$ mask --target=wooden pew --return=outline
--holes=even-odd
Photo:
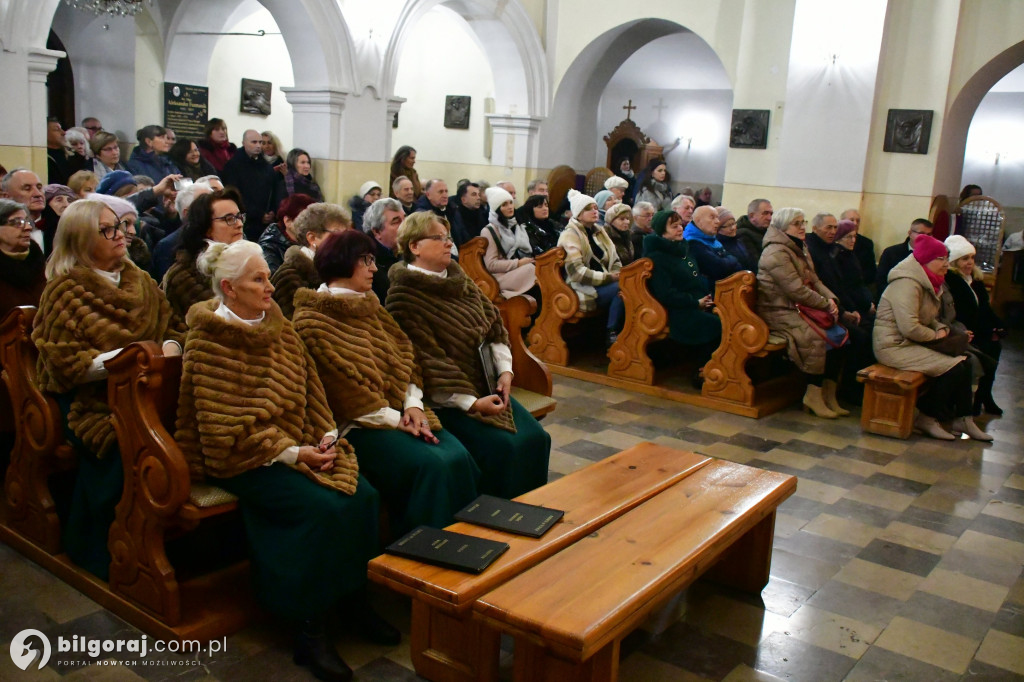
[[[654,384],[654,366],[646,350],[652,341],[665,338],[668,334],[668,315],[666,310],[650,293],[647,284],[653,270],[653,262],[647,258],[640,258],[621,270],[619,282],[621,296],[625,304],[624,328],[608,352],[610,363],[607,371],[609,376],[635,381],[649,385]]]
[[[3,368],[3,378],[10,396],[14,422],[17,426],[15,441],[4,483],[5,527],[49,555],[59,554],[61,546],[61,529],[54,501],[48,486],[49,477],[55,472],[74,468],[76,463],[74,450],[64,441],[61,415],[54,399],[40,391],[35,383],[37,350],[30,337],[36,308],[25,306],[12,309],[0,325],[0,364]]]
[[[535,418],[540,419],[555,409],[557,403],[552,397],[552,381],[550,371],[523,343],[523,330],[530,326],[537,304],[531,296],[522,295],[507,299],[502,296],[497,281],[484,265],[484,256],[488,242],[482,237],[475,237],[460,247],[460,265],[466,274],[498,308],[509,336],[510,348],[512,352],[514,377],[512,394]]]
[[[568,365],[568,348],[562,336],[562,328],[564,324],[577,322],[586,317],[597,316],[600,312],[581,313],[578,296],[565,280],[563,267],[566,255],[563,247],[555,247],[537,257],[535,263],[537,277],[541,292],[542,305],[541,311],[528,335],[530,351],[543,362],[561,366]]]
[[[756,314],[756,276],[751,271],[741,271],[717,282],[715,291],[716,313],[720,316],[722,324],[722,341],[704,368],[703,397],[739,405],[746,416],[758,417],[782,408],[799,398],[804,386],[788,377],[783,377],[767,382],[762,386],[755,386],[747,372],[747,362],[754,357],[763,357],[786,348],[786,341],[770,339],[768,325]]]
[[[796,490],[796,477],[716,460],[549,558],[490,591],[476,602],[473,611],[484,627],[497,629],[515,636],[513,679],[519,682],[613,682],[617,679],[620,641],[656,610],[702,575],[756,595],[768,583],[776,507]]]
[[[465,682],[495,682],[498,674],[499,637],[497,631],[482,627],[470,617],[474,602],[483,595],[648,500],[670,486],[693,475],[710,462],[710,458],[644,442],[516,498],[523,502],[563,509],[566,515],[538,540],[465,523],[450,525],[449,530],[507,542],[511,547],[479,576],[438,567],[391,555],[380,555],[369,563],[369,579],[412,598],[411,657],[417,673],[426,679]]]

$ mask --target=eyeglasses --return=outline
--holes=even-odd
[[[422,239],[426,239],[438,241],[444,244],[453,244],[454,240],[448,235],[447,234],[443,235],[430,235],[422,237]]]
[[[793,221],[792,225],[798,227],[803,227],[807,224],[807,220],[796,220],[798,221]]]
[[[32,221],[26,218],[9,218],[4,224],[7,226],[18,228],[22,228],[28,225],[35,225]]]
[[[212,221],[222,221],[231,228],[240,223],[244,223],[246,219],[246,213],[239,213],[237,214],[229,214],[222,216],[213,218]]]
[[[930,229],[926,230],[916,230],[912,228],[911,227],[910,233],[918,235],[923,234],[928,235],[932,234]]]
[[[376,265],[376,259],[374,255],[370,254],[365,254],[360,257],[361,263],[366,267],[370,267]]]
[[[125,235],[129,236],[128,230],[134,226],[134,221],[127,219],[110,226],[100,226],[99,232],[106,240],[114,240],[118,232],[120,232]]]
[[[86,129],[92,132],[97,132],[103,129],[101,128],[103,127],[96,125],[92,125],[94,126],[85,126]]]

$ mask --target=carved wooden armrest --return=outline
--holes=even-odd
[[[668,332],[668,317],[666,309],[650,293],[647,284],[653,270],[653,262],[647,258],[641,258],[621,270],[619,281],[620,295],[625,303],[624,328],[607,354],[611,362],[608,371],[609,375],[636,380],[652,385],[654,377],[654,366],[647,354],[647,348],[651,340],[663,338]]]
[[[720,316],[722,324],[722,345],[733,344],[747,353],[752,354],[760,351],[768,341],[769,330],[765,322],[756,314],[756,276],[751,271],[740,271],[716,283],[715,299],[716,305],[716,313]]]
[[[537,303],[532,297],[525,295],[518,295],[497,304],[507,330],[513,358],[513,385],[547,396],[552,395],[552,381],[550,371],[526,346],[523,341],[522,332],[531,322],[531,316],[536,309]]]
[[[556,247],[543,253],[535,259],[535,269],[538,283],[540,287],[543,308],[541,315],[549,309],[562,320],[570,320],[578,316],[580,306],[578,296],[565,280],[563,269],[566,254],[563,247]]]
[[[500,288],[496,279],[486,268],[484,258],[488,244],[486,238],[477,236],[471,239],[459,247],[459,263],[466,274],[483,292],[487,298],[496,304],[504,299],[500,293]]]

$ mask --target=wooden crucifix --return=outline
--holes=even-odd
[[[632,110],[639,108],[632,105],[632,100],[629,98],[628,105],[621,107],[627,111],[627,120],[631,120],[630,115]]]

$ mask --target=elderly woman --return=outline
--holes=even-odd
[[[315,203],[309,205],[297,216],[291,226],[298,243],[285,251],[283,263],[271,276],[271,282],[275,288],[273,296],[286,318],[292,319],[294,311],[294,295],[302,288],[317,289],[322,282],[314,265],[314,257],[319,246],[329,234],[349,230],[352,226],[348,214],[341,206],[325,203]]]
[[[562,226],[551,218],[548,197],[544,195],[530,195],[515,213],[517,222],[527,231],[534,253],[542,253],[556,246],[559,233],[561,232]]]
[[[324,198],[321,189],[312,175],[312,164],[310,154],[302,149],[296,148],[288,152],[286,161],[287,169],[285,173],[285,181],[286,195],[289,197],[301,194],[311,197],[316,202],[323,202]]]
[[[630,185],[628,181],[617,175],[613,175],[606,180],[603,188],[609,191],[621,202],[627,202],[626,191]]]
[[[67,130],[65,134],[65,145],[69,154],[73,154],[82,158],[78,162],[80,167],[89,167],[85,162],[93,157],[89,144],[90,139],[88,130],[80,127],[72,127]]]
[[[606,212],[614,206],[622,202],[612,193],[605,189],[595,193],[594,200],[598,207],[599,211],[599,217],[598,224],[602,225],[606,225]]]
[[[918,235],[911,254],[890,271],[887,284],[878,306],[873,333],[874,352],[879,362],[898,369],[918,371],[932,378],[917,402],[919,413],[914,427],[934,438],[953,441],[954,437],[939,422],[952,419],[952,430],[967,433],[972,439],[989,441],[993,439],[974,423],[972,416],[971,370],[966,354],[952,355],[926,346],[950,336],[950,327],[938,320],[942,310],[941,291],[949,266],[948,251],[943,243],[928,235]]]
[[[298,215],[311,204],[317,203],[313,196],[302,194],[293,194],[285,198],[278,207],[276,214],[276,222],[268,225],[259,238],[258,242],[263,250],[265,259],[273,274],[282,263],[286,251],[293,246],[300,245],[295,231],[294,222]]]
[[[510,499],[546,483],[551,439],[528,411],[510,396],[512,365],[507,333],[497,309],[451,258],[452,240],[445,222],[428,211],[408,216],[398,232],[398,246],[403,260],[391,268],[386,308],[412,341],[416,364],[422,373],[425,395],[436,411],[442,425],[467,448],[481,469],[480,492]]]
[[[1002,348],[1001,340],[1007,333],[1002,321],[992,310],[981,270],[975,264],[976,248],[962,235],[953,235],[944,240],[949,252],[949,270],[945,276],[945,283],[953,299],[957,321],[964,325],[973,335],[971,344],[998,364]],[[987,373],[979,379],[973,402],[973,415],[980,415],[982,411],[999,416],[1004,412],[995,402],[992,394],[995,372],[995,368]]]
[[[606,346],[610,347],[615,341],[624,321],[624,305],[619,293],[618,281],[621,264],[614,244],[604,229],[598,225],[598,207],[594,199],[575,190],[570,190],[568,196],[572,218],[559,238],[558,245],[564,247],[566,254],[564,264],[566,280],[578,296],[582,313],[600,309],[608,311]]]
[[[31,237],[33,226],[27,207],[9,199],[0,199],[0,321],[13,307],[37,305],[46,283],[44,271],[45,261],[42,249]],[[5,388],[1,391],[6,394]]]
[[[404,176],[412,183],[413,201],[424,193],[417,172],[414,167],[416,160],[416,150],[411,146],[403,145],[396,152],[391,162],[389,182],[392,188],[390,196],[400,200],[405,204],[406,199],[396,194],[395,182],[399,178]]]
[[[199,197],[191,204],[186,222],[181,228],[182,234],[181,243],[175,256],[175,262],[167,271],[161,284],[175,316],[175,325],[183,329],[185,316],[193,304],[213,298],[213,292],[209,278],[198,269],[196,262],[200,253],[212,243],[222,243],[229,244],[242,239],[245,215],[242,211],[242,199],[234,188],[225,188]]]
[[[226,164],[234,155],[237,150],[237,146],[229,142],[227,125],[223,119],[217,118],[211,118],[204,127],[204,137],[197,142],[202,158],[207,160],[217,173],[221,172]]]
[[[96,192],[100,181],[99,176],[90,171],[83,170],[74,173],[69,177],[67,186],[75,192],[77,198],[86,198],[88,195]]]
[[[352,216],[352,222],[356,230],[364,231],[363,224],[363,217],[366,211],[372,204],[380,199],[382,195],[382,189],[380,185],[371,179],[361,184],[358,193],[349,198],[348,206]]]
[[[93,156],[91,164],[91,169],[101,181],[109,173],[116,170],[128,170],[120,161],[120,148],[118,139],[115,135],[105,131],[99,131],[92,138],[89,143]]]
[[[639,253],[634,251],[631,228],[632,222],[632,210],[630,206],[624,203],[619,203],[608,209],[605,214],[605,230],[615,247],[622,266],[628,265],[639,257]]]
[[[486,190],[487,201],[489,208],[489,224],[482,229],[480,234],[488,242],[483,260],[485,268],[493,275],[499,286],[503,297],[508,298],[528,292],[537,285],[532,245],[527,230],[516,222],[513,196],[503,188],[495,186]]]
[[[294,322],[296,330],[314,360],[325,387],[330,408],[338,421],[352,427],[345,435],[355,449],[361,472],[380,493],[390,512],[393,535],[400,536],[420,525],[442,528],[452,523],[454,513],[476,498],[480,471],[469,453],[453,435],[443,430],[433,411],[424,406],[421,373],[415,364],[412,344],[372,291],[373,273],[376,268],[373,239],[360,231],[348,230],[325,239],[314,259],[319,278],[324,282],[317,291],[305,289],[296,293]]]
[[[669,176],[665,162],[661,159],[652,159],[643,173],[643,179],[636,198],[637,202],[643,201],[651,203],[657,210],[670,210],[673,198],[669,182]]]
[[[277,617],[297,625],[294,660],[321,679],[349,679],[350,671],[326,637],[325,624],[334,608],[358,619],[373,618],[365,600],[366,562],[376,554],[378,495],[361,476],[350,444],[340,437],[316,368],[294,328],[273,302],[269,270],[256,243],[211,244],[199,257],[198,268],[211,282],[215,297],[189,310],[175,437],[196,480],[209,479],[238,497],[250,549],[253,588],[261,603]]]
[[[713,306],[711,285],[701,273],[690,253],[691,246],[683,237],[682,219],[674,211],[661,211],[656,213],[652,222],[653,233],[643,239],[643,257],[649,258],[654,265],[648,285],[651,293],[668,311],[670,337],[678,343],[695,348],[698,368],[706,364],[721,338],[721,320],[712,311]]]
[[[718,215],[719,223],[717,238],[727,253],[733,256],[743,269],[753,271],[757,270],[757,258],[751,254],[743,243],[737,236],[737,221],[733,213],[725,207],[717,207],[716,211]]]
[[[797,310],[799,306],[827,313],[834,322],[838,314],[836,296],[818,279],[804,242],[806,221],[802,210],[798,208],[783,208],[774,214],[763,240],[764,247],[758,266],[757,313],[772,331],[786,338],[789,358],[807,376],[808,384],[803,400],[804,409],[820,417],[833,418],[850,414],[841,408],[835,398],[837,383],[842,367],[842,351],[837,348],[830,349],[830,345],[819,333],[820,327],[814,326]]]
[[[196,142],[187,138],[180,138],[173,144],[168,154],[171,160],[181,172],[183,176],[193,181],[217,173],[216,169],[205,159],[201,155],[200,150]]]
[[[62,215],[54,240],[54,250],[45,268],[48,282],[40,300],[32,337],[39,352],[36,381],[42,390],[54,393],[65,420],[65,435],[79,453],[77,477],[68,520],[64,526],[63,545],[72,561],[105,580],[109,570],[108,533],[123,486],[123,470],[107,397],[105,362],[132,342],[147,340],[164,343],[164,353],[180,354],[179,344],[169,340],[170,306],[150,276],[126,259],[127,224],[100,200],[75,201]]]

